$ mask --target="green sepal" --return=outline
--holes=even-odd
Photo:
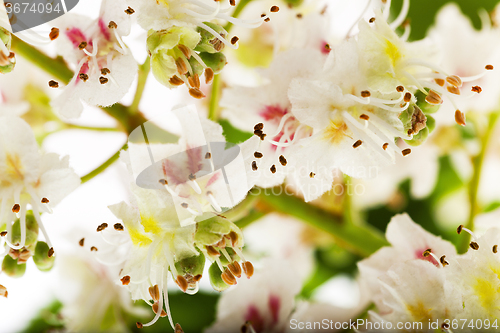
[[[189,275],[194,276],[203,274],[205,263],[205,257],[202,252],[197,256],[193,256],[182,260],[175,263],[175,266],[178,273],[184,276]]]
[[[229,285],[224,282],[221,276],[222,273],[217,264],[217,263],[213,262],[208,271],[209,273],[210,282],[214,290],[221,292],[229,288]]]
[[[22,277],[25,273],[26,269],[26,263],[20,264],[19,265],[17,259],[13,259],[8,255],[4,257],[2,264],[2,272],[3,272],[10,277],[14,278],[18,278]]]
[[[36,245],[35,249],[33,259],[37,267],[40,271],[49,271],[53,268],[54,264],[55,258],[54,256],[50,257],[48,255],[49,250],[49,246],[45,242],[39,241]]]

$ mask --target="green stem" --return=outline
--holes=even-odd
[[[136,91],[133,101],[129,108],[129,111],[134,114],[139,112],[139,106],[145,87],[150,70],[150,57],[148,56],[146,60],[143,64],[139,66],[138,75],[138,79]]]
[[[212,87],[210,99],[209,110],[208,117],[210,120],[217,121],[218,117],[219,101],[220,97],[221,83],[220,78],[220,74],[216,75],[215,75],[212,83]]]
[[[275,210],[282,213],[290,215],[303,221],[310,225],[326,232],[330,234],[334,237],[338,244],[362,256],[369,256],[382,247],[388,245],[383,235],[377,230],[367,225],[357,225],[343,222],[339,217],[309,204],[298,198],[292,195],[287,194],[285,189],[279,187],[272,189],[258,189],[259,193],[253,193],[253,195],[258,195],[259,199]]]
[[[81,178],[81,182],[82,184],[90,180],[105,170],[111,165],[119,158],[121,150],[127,149],[127,144],[124,144],[116,153],[98,167],[92,171],[82,177]]]
[[[266,215],[266,213],[258,210],[251,210],[247,215],[240,219],[234,222],[238,227],[242,229],[243,228],[258,220]]]
[[[117,132],[118,130],[119,129],[107,127],[99,127],[83,126],[71,124],[65,124],[65,129],[76,129],[85,130],[96,131],[113,132]]]
[[[249,3],[253,0],[241,0],[236,7],[232,15],[235,18],[237,18],[241,13],[248,3]],[[228,22],[225,27],[224,27],[227,32],[229,32],[233,25],[231,22]]]
[[[478,201],[478,193],[484,161],[488,147],[488,145],[494,131],[495,126],[500,114],[499,112],[495,112],[490,115],[488,125],[481,139],[481,149],[478,155],[472,158],[473,170],[473,174],[469,184],[468,192],[469,194],[470,211],[466,227],[473,231],[475,218],[481,211]],[[464,234],[459,248],[462,252],[466,252],[469,246],[470,240],[470,234]],[[479,128],[476,125],[477,132],[480,132]]]
[[[21,56],[45,71],[56,79],[65,84],[69,83],[74,74],[67,66],[62,57],[54,58],[50,57],[28,44],[13,35],[12,42],[12,49],[14,53],[21,55]]]

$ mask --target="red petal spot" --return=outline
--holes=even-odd
[[[415,259],[419,259],[427,261],[433,264],[438,267],[440,266],[440,265],[433,256],[429,255],[428,257],[424,257],[423,254],[429,247],[425,247],[427,248],[420,249],[416,251],[415,252]]]
[[[101,33],[102,33],[106,40],[110,41],[111,37],[108,26],[104,22],[101,17],[98,22]]]
[[[265,106],[264,109],[259,112],[259,115],[265,119],[263,120],[270,121],[274,121],[278,124],[281,119],[284,115],[288,113],[288,110],[278,105],[268,105],[270,106]]]
[[[268,305],[270,309],[272,317],[272,324],[273,326],[277,324],[279,319],[279,313],[280,309],[281,301],[279,297],[271,294],[269,297],[269,303]]]
[[[264,319],[259,312],[258,308],[254,305],[250,305],[247,310],[246,314],[245,315],[245,321],[250,321],[256,333],[259,333],[264,332],[265,328],[265,324]]]
[[[71,42],[75,48],[78,48],[81,42],[85,41],[88,42],[86,37],[83,33],[79,28],[73,27],[65,32],[67,37]]]

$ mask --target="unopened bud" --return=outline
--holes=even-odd
[[[18,264],[18,261],[15,259],[13,259],[9,256],[5,256],[2,263],[2,272],[3,272],[7,275],[14,278],[18,278],[23,276],[26,270],[26,264]]]
[[[54,256],[49,257],[49,253],[50,249],[47,243],[39,241],[36,245],[35,249],[35,253],[33,257],[33,259],[37,267],[40,271],[47,271],[51,270],[54,265],[55,260]]]

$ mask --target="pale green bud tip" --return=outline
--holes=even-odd
[[[195,50],[199,52],[216,53],[220,52],[224,49],[225,45],[220,39],[212,34],[212,33],[201,28],[198,28],[198,31],[201,35],[201,39],[199,43],[196,47]],[[203,22],[208,26],[216,32],[223,38],[225,39],[228,34],[226,30],[220,25],[209,22]]]
[[[33,259],[38,269],[42,271],[47,271],[51,270],[54,265],[55,257],[53,256],[48,256],[51,251],[51,250],[47,244],[48,243],[42,242],[38,242],[36,245],[35,249],[35,253],[33,257]]]
[[[13,259],[10,255],[6,255],[2,263],[2,271],[9,276],[14,278],[18,278],[23,276],[26,270],[26,264],[24,263],[20,263],[19,264],[18,259]]]
[[[205,257],[201,252],[200,255],[187,258],[175,263],[175,267],[178,274],[179,274],[176,279],[177,284],[183,292],[192,293],[196,293],[198,289],[198,282],[201,280],[204,269],[205,263]]]
[[[26,216],[25,222],[21,222],[18,218],[12,226],[12,244],[19,244],[21,241],[21,223],[25,223],[26,227],[26,234],[25,247],[35,244],[38,238],[39,227],[37,222],[35,218],[31,212],[28,212]]]

